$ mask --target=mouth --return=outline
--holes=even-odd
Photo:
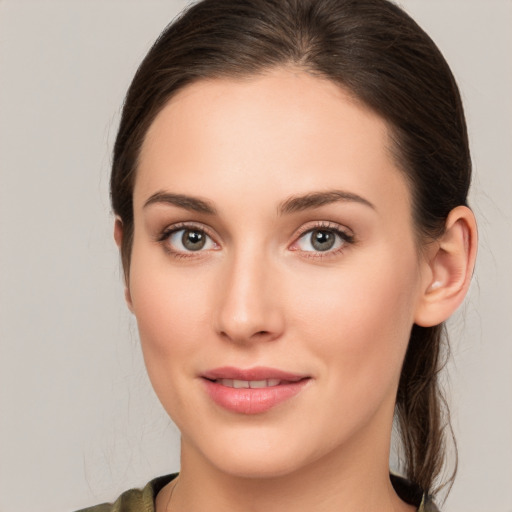
[[[261,414],[289,400],[301,392],[310,380],[310,376],[299,374],[295,374],[271,368],[259,367],[245,370],[231,367],[213,369],[201,375],[208,395],[215,404],[231,412],[248,415],[253,414]]]

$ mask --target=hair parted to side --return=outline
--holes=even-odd
[[[398,166],[407,178],[412,193],[414,218],[420,244],[442,234],[448,213],[456,206],[466,204],[471,175],[471,162],[464,114],[458,89],[448,65],[432,40],[405,12],[388,0],[204,0],[193,5],[165,29],[142,62],[127,93],[114,151],[111,179],[111,196],[113,209],[123,222],[122,260],[126,277],[128,281],[133,231],[133,192],[139,153],[147,131],[155,117],[177,91],[198,80],[226,77],[241,78],[264,72],[272,68],[290,65],[338,84],[387,121]],[[427,492],[435,493],[443,463],[445,429],[451,430],[438,381],[438,373],[442,365],[443,325],[426,328],[415,325],[412,330],[397,394],[396,411],[404,452],[404,469],[407,477]]]

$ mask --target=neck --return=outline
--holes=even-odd
[[[169,512],[220,512],[244,510],[248,512],[281,512],[288,509],[297,512],[331,512],[335,511],[352,512],[410,512],[416,509],[402,502],[394,491],[389,478],[389,442],[377,448],[374,442],[369,444],[370,448],[341,448],[317,459],[299,470],[281,475],[258,477],[247,477],[226,473],[212,465],[190,446],[182,443],[182,466],[178,484],[172,497]]]

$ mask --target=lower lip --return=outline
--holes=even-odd
[[[230,411],[247,415],[263,413],[297,395],[304,387],[308,383],[310,379],[306,378],[296,382],[290,382],[271,387],[250,389],[252,388],[234,388],[228,387],[216,382],[204,379],[207,392],[212,400],[218,405]]]

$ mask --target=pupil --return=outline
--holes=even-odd
[[[195,251],[199,250],[204,247],[206,241],[204,234],[198,231],[191,231],[185,230],[182,237],[182,242],[185,247],[190,250]]]
[[[330,249],[333,247],[335,240],[333,233],[326,231],[314,231],[312,238],[312,244],[315,249],[319,251],[325,251]]]

